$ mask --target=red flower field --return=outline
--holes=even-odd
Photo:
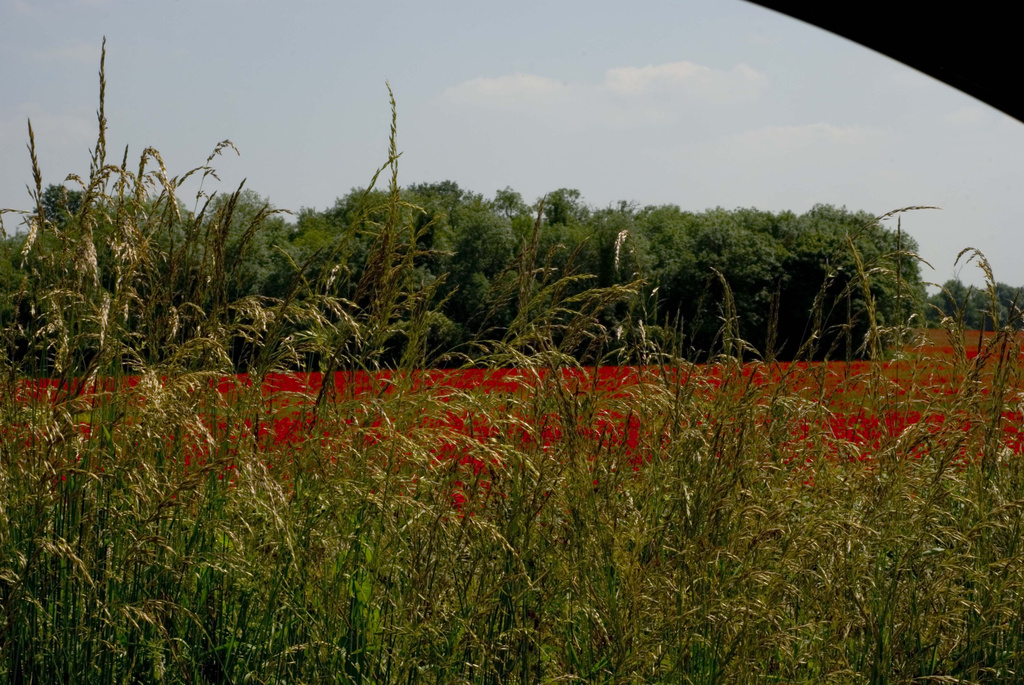
[[[597,473],[638,468],[665,453],[666,442],[682,428],[636,410],[636,400],[648,393],[675,393],[701,398],[694,406],[710,409],[686,414],[684,421],[710,439],[729,429],[711,408],[725,400],[754,413],[758,428],[774,435],[772,459],[812,485],[814,471],[820,464],[856,463],[870,469],[880,455],[896,451],[903,458],[918,458],[927,449],[949,450],[953,461],[974,460],[969,441],[951,437],[982,431],[1000,433],[1003,457],[1024,453],[1024,413],[1003,384],[1002,397],[990,397],[992,359],[1021,352],[1019,339],[1011,349],[991,347],[992,334],[967,333],[959,356],[945,331],[925,331],[924,341],[893,362],[771,363],[696,365],[675,368],[617,367],[515,370],[454,369],[410,372],[336,372],[328,388],[318,373],[268,374],[257,389],[247,375],[205,379],[206,388],[192,387],[188,391],[206,404],[204,424],[169,454],[185,474],[216,460],[231,477],[238,440],[252,440],[265,458],[265,467],[287,479],[292,456],[313,443],[346,461],[372,445],[427,441],[434,468],[451,469],[454,505],[463,507],[471,481],[475,492],[489,494],[494,471],[503,467],[498,445],[547,451],[568,440],[592,462],[608,461]],[[111,431],[122,429],[144,415],[151,389],[166,390],[167,379],[125,377],[117,381],[97,381],[87,387],[44,379],[24,382],[19,399],[27,405],[42,403],[69,407],[85,438],[98,428],[94,416],[116,397],[132,396],[140,414],[111,424]],[[418,404],[416,424],[394,426],[377,407],[394,401]],[[985,424],[963,412],[960,403],[967,396],[981,397],[993,407]],[[522,407],[538,406],[524,400],[539,392],[566,409],[524,416]],[[780,415],[779,397],[803,402],[797,411],[790,405]],[[335,409],[328,416],[320,409],[325,403]]]

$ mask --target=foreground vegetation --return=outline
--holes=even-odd
[[[1020,420],[1020,343],[993,303],[994,333],[971,354],[956,316],[946,318],[952,350],[915,347],[908,324],[878,316],[871,293],[881,289],[911,299],[901,266],[914,256],[901,249],[867,259],[850,240],[850,287],[863,298],[863,336],[855,339],[812,306],[798,360],[846,353],[821,341],[851,341],[870,364],[780,363],[740,335],[739,315],[724,277],[710,365],[694,366],[686,332],[653,320],[643,279],[587,289],[541,248],[543,221],[534,220],[490,297],[515,304],[499,335],[471,338],[445,360],[486,375],[479,383],[430,381],[420,370],[438,359],[436,327],[444,301],[441,280],[422,278],[421,264],[437,257],[422,241],[428,227],[400,191],[393,137],[384,194],[365,193],[354,219],[326,250],[296,262],[279,297],[247,293],[231,249],[243,254],[268,214],[250,217],[238,242],[229,242],[236,204],[230,200],[183,214],[158,153],[146,149],[137,168],[107,163],[101,96],[100,135],[80,208],[64,222],[47,219],[40,171],[33,161],[37,206],[24,248],[25,276],[4,329],[0,409],[0,672],[10,682],[873,682],[989,682],[1021,679],[1024,632],[1024,470],[1012,429]],[[634,362],[629,382],[587,382],[603,373],[580,365],[580,357],[602,365]],[[516,368],[516,383],[491,383],[485,373]],[[232,375],[244,356],[248,375]]]

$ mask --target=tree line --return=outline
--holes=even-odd
[[[944,318],[955,321],[966,330],[982,330],[993,331],[1008,326],[1016,330],[1024,329],[1024,320],[1021,315],[1021,309],[1024,305],[1024,288],[1011,286],[994,280],[985,288],[976,288],[968,286],[958,279],[949,279],[941,286],[941,290],[927,299],[926,319],[928,327],[940,327]]]
[[[619,361],[635,362],[636,333],[657,343],[674,345],[697,362],[721,352],[771,359],[846,359],[871,356],[909,327],[940,324],[942,316],[958,317],[968,329],[1011,320],[1021,290],[998,284],[992,292],[971,292],[956,280],[928,299],[912,239],[866,212],[820,204],[803,214],[742,208],[691,212],[674,205],[641,206],[625,202],[603,208],[590,207],[577,189],[560,188],[531,203],[510,187],[487,197],[446,181],[402,187],[396,204],[385,190],[354,188],[323,210],[305,208],[289,219],[256,192],[245,189],[212,198],[201,208],[150,200],[162,212],[176,212],[175,230],[139,239],[159,241],[163,262],[155,269],[164,276],[145,287],[167,290],[168,311],[183,312],[185,304],[207,309],[252,297],[275,303],[301,296],[302,287],[327,284],[344,300],[359,308],[375,295],[360,284],[370,283],[382,226],[399,206],[406,232],[408,274],[436,305],[429,313],[427,346],[438,352],[438,363],[451,363],[446,351],[471,360],[488,341],[503,340],[525,301],[517,294],[525,268],[535,274],[533,289],[557,283],[551,294],[564,304],[589,291],[632,292],[634,297],[608,297],[595,314],[603,334],[586,338],[572,350],[579,359],[592,362],[617,354]],[[66,268],[46,260],[47,245],[80,220],[83,193],[52,184],[42,193],[36,215],[54,229],[31,245],[29,232],[6,236],[0,272],[0,316],[5,324],[30,317],[40,296],[40,270]],[[108,242],[117,213],[113,208],[99,215],[111,218],[91,225],[83,258],[94,260],[96,285],[113,290],[125,247]],[[232,363],[243,370],[259,343],[239,339]],[[9,341],[13,354],[28,354],[29,340]],[[404,342],[397,334],[389,354],[399,356]]]

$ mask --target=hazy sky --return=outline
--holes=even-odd
[[[110,156],[119,162],[126,144],[133,162],[147,145],[160,150],[172,175],[202,164],[219,140],[230,139],[241,149],[215,161],[227,192],[241,181],[286,209],[329,206],[352,188],[365,186],[385,158],[390,119],[386,79],[397,98],[401,183],[449,180],[488,196],[509,185],[530,201],[560,187],[576,188],[597,208],[624,200],[645,204],[673,203],[694,212],[717,206],[803,211],[820,202],[879,214],[908,205],[939,205],[943,210],[905,214],[902,227],[920,243],[920,254],[936,268],[924,277],[940,282],[955,275],[954,258],[967,245],[986,252],[1000,281],[1024,286],[1024,241],[1020,221],[1024,125],[926,76],[841,38],[740,0],[618,2],[331,2],[231,0],[0,0],[0,207],[26,208],[29,173],[26,119],[33,123],[45,183],[59,183],[70,171],[85,175],[95,138],[100,44],[107,36],[106,93]],[[959,273],[966,282],[979,283],[979,270],[970,265]]]

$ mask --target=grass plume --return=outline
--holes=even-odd
[[[156,150],[145,148],[136,167],[106,164],[105,76],[101,60],[99,133],[81,206],[64,218],[45,215],[33,132],[29,137],[35,203],[23,252],[27,275],[13,317],[4,324],[0,403],[0,675],[10,682],[299,682],[383,683],[683,682],[1013,682],[1024,674],[1024,473],[1014,427],[1022,419],[1020,343],[1009,322],[993,317],[994,329],[970,349],[960,318],[944,322],[953,353],[904,348],[902,360],[883,361],[887,323],[870,310],[869,362],[781,364],[740,337],[725,277],[720,355],[698,366],[670,326],[649,337],[645,281],[581,292],[572,254],[561,269],[540,248],[541,217],[497,282],[494,301],[519,303],[503,340],[480,342],[473,364],[447,374],[428,369],[440,356],[427,342],[439,284],[418,281],[422,211],[399,194],[396,105],[391,91],[392,123],[386,160],[371,179],[389,173],[384,200],[369,192],[329,251],[298,264],[282,299],[247,295],[237,264],[277,210],[267,205],[248,218],[237,214],[240,189],[222,198],[201,188],[191,211],[178,198],[186,178],[216,179],[211,163],[231,142],[220,143],[203,166],[173,177]],[[866,260],[850,240],[858,272],[845,287],[861,289],[870,308],[875,284],[899,282],[903,252]],[[622,331],[645,365],[616,368],[599,313],[621,302],[631,314]],[[804,347],[810,360],[825,317],[817,310]],[[247,375],[235,374],[231,355],[239,346],[251,351]],[[314,279],[308,265],[322,257],[334,266]],[[357,234],[373,236],[366,256],[354,250]],[[970,253],[995,284],[984,256]]]

